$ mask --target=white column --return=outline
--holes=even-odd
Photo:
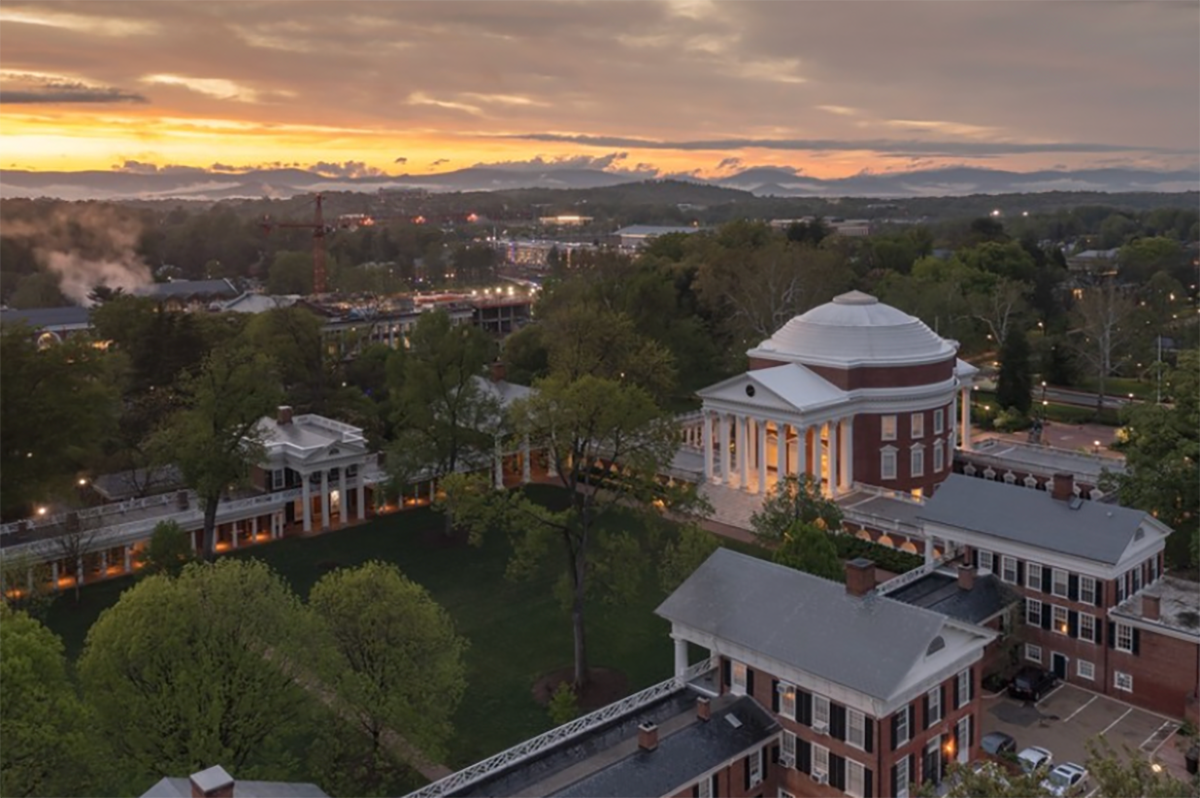
[[[796,473],[800,479],[803,484],[805,474],[809,473],[807,465],[807,448],[808,426],[797,427],[797,462]]]
[[[522,461],[522,484],[529,484],[531,480],[530,448],[528,436],[525,436],[522,441],[521,453]]]
[[[686,671],[688,666],[688,660],[687,641],[681,638],[674,638],[674,650],[675,672],[676,677],[682,677]]]
[[[345,526],[348,499],[346,493],[345,465],[338,468],[337,489],[339,494],[338,501],[339,527]]]
[[[308,532],[312,531],[310,474],[306,472],[301,473],[302,485],[302,513],[303,531]]]
[[[838,433],[840,424],[839,420],[834,420],[827,423],[828,435],[828,450],[827,481],[830,498],[836,498],[839,494],[838,478],[839,474],[839,465],[838,452],[840,437]]]
[[[765,419],[760,419],[756,421],[758,429],[758,483],[756,493],[761,495],[766,493],[768,472],[767,463],[767,423]]]
[[[749,490],[750,485],[749,476],[749,450],[750,446],[749,419],[745,416],[739,416],[737,424],[737,440],[736,447],[738,466],[739,487],[744,490]]]
[[[850,418],[840,421],[839,441],[841,446],[840,459],[841,470],[840,475],[840,483],[843,491],[849,491],[853,483],[853,427],[854,419]]]
[[[927,564],[934,560],[934,539],[930,536],[925,538],[924,545],[924,559]]]
[[[328,469],[322,467],[321,476],[321,493],[320,497],[321,505],[321,528],[325,530],[329,529],[329,517],[330,511]]]
[[[259,517],[256,515],[251,518],[251,536],[253,541],[257,542],[258,532],[258,525]]]
[[[230,523],[231,533],[231,549],[238,549],[238,521],[234,521]]]
[[[961,413],[961,448],[966,451],[971,450],[971,397],[970,386],[964,386],[960,393]]]
[[[719,433],[721,484],[732,487],[731,470],[730,435],[730,418],[728,414],[718,413]]]
[[[132,572],[132,557],[133,549],[132,545],[128,544],[123,547],[124,562],[123,567],[124,573],[128,574]]]
[[[704,456],[704,475],[706,484],[711,483],[713,476],[713,449],[712,420],[711,416],[707,413],[703,414],[702,437],[702,445]]]
[[[503,480],[503,464],[501,444],[500,438],[497,435],[494,445],[494,487],[498,490],[503,489],[504,485]]]
[[[783,483],[786,478],[787,468],[787,426],[784,422],[776,421],[777,436],[777,458],[777,485]]]

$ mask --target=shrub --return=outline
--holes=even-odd
[[[569,681],[562,681],[555,691],[548,705],[548,711],[552,722],[556,727],[565,724],[579,716],[579,710],[576,695]]]
[[[892,549],[874,542],[861,539],[848,534],[835,534],[833,538],[839,557],[844,560],[853,559],[861,557],[869,559],[881,568],[898,574],[907,572],[921,566],[925,559],[919,555]]]
[[[1002,432],[1013,432],[1029,428],[1032,424],[1032,420],[1026,415],[1016,408],[1008,408],[997,414],[994,420],[995,429]]]

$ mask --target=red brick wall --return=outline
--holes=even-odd
[[[1138,655],[1106,648],[1109,658],[1108,677],[1102,691],[1116,698],[1174,718],[1183,718],[1189,694],[1200,689],[1200,645],[1146,630],[1139,629]],[[1133,678],[1133,693],[1115,689],[1112,674],[1118,671],[1129,673]]]
[[[919,488],[928,496],[951,473],[954,459],[954,441],[949,432],[949,413],[953,413],[953,405],[946,405],[943,434],[933,435],[933,408],[920,412],[925,418],[925,435],[915,439],[911,435],[912,413],[858,414],[854,420],[854,481],[906,492]],[[881,476],[881,449],[889,444],[897,449],[897,475],[895,479],[883,480]],[[925,445],[925,466],[923,476],[913,478],[911,467],[911,446],[919,441]],[[883,415],[895,415],[897,419],[897,436],[895,441],[882,441],[882,419]],[[936,439],[942,440],[944,456],[941,470],[935,472],[933,446]]]

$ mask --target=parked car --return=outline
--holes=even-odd
[[[1002,732],[992,732],[983,736],[980,742],[981,747],[986,754],[999,757],[1007,753],[1016,753],[1016,740],[1011,736]]]
[[[1075,763],[1067,762],[1053,768],[1041,783],[1042,787],[1060,798],[1077,794],[1082,792],[1088,775],[1085,768]]]
[[[1016,675],[1008,687],[1008,694],[1014,698],[1037,702],[1054,687],[1058,680],[1054,673],[1031,666],[1024,666]]]
[[[1031,746],[1021,751],[1017,756],[1019,762],[1022,768],[1025,773],[1032,773],[1036,771],[1040,768],[1050,768],[1053,764],[1053,755],[1048,749],[1037,746]]]

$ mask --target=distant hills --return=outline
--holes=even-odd
[[[644,175],[579,168],[511,168],[479,166],[430,175],[340,177],[299,169],[274,169],[234,173],[187,169],[146,173],[114,171],[47,172],[0,170],[0,197],[55,197],[68,200],[91,199],[168,199],[213,200],[266,197],[280,199],[320,191],[426,190],[432,192],[507,191],[517,189],[596,189],[644,181]],[[662,177],[746,192],[761,197],[818,198],[853,197],[904,198],[1062,191],[1114,193],[1135,192],[1171,193],[1200,190],[1200,172],[1189,170],[1161,171],[1126,168],[1023,172],[967,167],[869,174],[826,180],[805,176],[780,167],[753,167],[723,178],[703,180],[684,175],[666,175]]]

